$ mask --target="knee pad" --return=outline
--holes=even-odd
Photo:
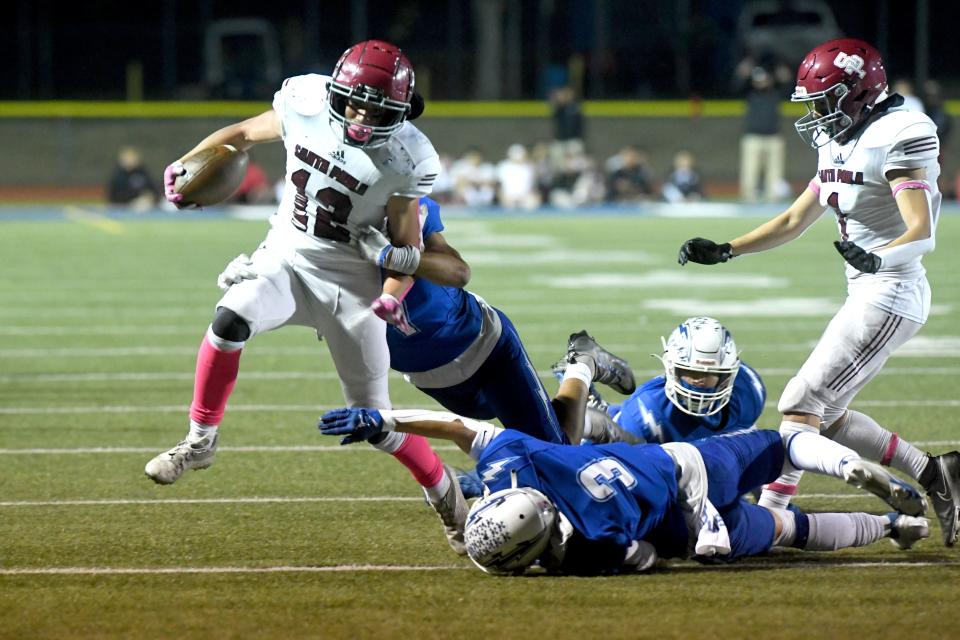
[[[814,396],[814,392],[805,381],[798,376],[793,376],[786,385],[778,403],[778,411],[782,414],[796,413],[822,416],[824,409],[823,402]]]
[[[250,336],[251,330],[248,323],[233,311],[225,307],[219,307],[211,326],[214,335],[224,340],[241,343],[246,341]]]

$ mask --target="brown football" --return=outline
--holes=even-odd
[[[183,195],[183,202],[201,207],[214,205],[224,201],[232,195],[240,185],[245,175],[249,158],[247,153],[229,145],[218,146],[202,149],[182,160],[186,173],[176,179],[174,186],[175,191]]]

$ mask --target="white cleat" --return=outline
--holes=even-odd
[[[187,470],[192,469],[196,470],[205,469],[212,465],[217,447],[218,435],[216,431],[212,436],[208,436],[196,442],[182,441],[171,449],[156,456],[146,464],[144,471],[147,476],[159,484],[172,484]]]
[[[853,459],[845,462],[841,468],[846,482],[851,485],[870,492],[879,497],[898,512],[910,516],[919,516],[923,514],[927,507],[926,501],[920,493],[910,485],[893,476],[880,465],[860,459]]]
[[[929,537],[929,524],[926,518],[909,516],[900,514],[892,524],[890,534],[891,543],[902,550],[908,550],[918,541]]]
[[[448,491],[438,502],[428,501],[436,512],[443,524],[447,540],[450,546],[457,555],[465,556],[467,552],[464,540],[464,529],[469,509],[458,482],[455,470],[448,465],[444,465],[444,471],[451,481]]]

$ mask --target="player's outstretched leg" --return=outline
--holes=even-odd
[[[222,419],[228,399],[236,383],[242,349],[250,332],[245,321],[228,309],[221,308],[201,344],[197,358],[193,400],[190,410],[190,427],[187,436],[174,447],[156,456],[147,463],[144,470],[146,475],[159,484],[172,484],[187,470],[207,469],[213,463],[218,443],[218,426]]]
[[[935,512],[940,523],[943,541],[946,546],[952,546],[956,543],[960,529],[960,452],[954,451],[943,454],[929,457],[929,461],[925,469],[920,475],[919,481],[926,491],[932,503]]]
[[[629,395],[637,389],[634,375],[627,362],[611,353],[598,344],[596,340],[584,330],[577,333],[571,334],[568,340],[566,361],[569,363],[580,362],[589,366],[593,374],[593,380],[609,386],[621,394]]]
[[[866,546],[887,537],[897,547],[904,550],[911,548],[915,543],[929,536],[929,523],[925,518],[893,513],[878,515],[863,513],[824,513],[808,514],[796,509],[788,510],[772,509],[773,515],[781,523],[780,532],[772,545],[781,547],[789,546],[810,551],[831,551],[852,547]]]

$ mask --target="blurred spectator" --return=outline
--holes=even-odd
[[[940,139],[941,159],[942,165],[942,156],[951,130],[952,122],[949,113],[947,112],[940,85],[936,80],[928,80],[924,86],[924,111],[937,127],[937,134]]]
[[[244,179],[229,200],[229,202],[240,204],[270,204],[276,202],[274,190],[272,185],[262,167],[252,159],[250,159]]]
[[[924,106],[922,101],[914,92],[913,84],[909,80],[901,78],[893,82],[892,87],[893,92],[901,95],[904,99],[904,107],[911,110],[924,112]]]
[[[125,205],[136,211],[144,211],[156,205],[160,194],[159,188],[152,178],[150,173],[145,166],[139,151],[135,147],[125,146],[119,150],[116,163],[109,181],[107,191],[107,199],[109,203],[114,204]]]
[[[430,197],[440,204],[447,204],[452,202],[455,197],[454,183],[451,172],[453,161],[452,157],[446,153],[440,153],[439,157],[441,169],[434,183],[434,187]]]
[[[554,125],[554,140],[562,142],[570,140],[582,140],[584,128],[581,109],[572,87],[565,85],[554,89],[551,95],[551,102]]]
[[[662,188],[662,193],[665,200],[672,203],[679,202],[699,201],[705,197],[700,174],[695,167],[695,159],[689,151],[680,151],[674,156],[673,170],[668,176]]]
[[[537,185],[541,202],[545,202],[549,201],[549,195],[554,183],[554,171],[551,163],[550,144],[545,141],[539,141],[534,144],[531,150],[531,159],[536,169]]]
[[[648,200],[653,194],[653,187],[648,164],[648,155],[633,145],[627,145],[606,161],[605,166],[607,181],[606,198],[608,202],[637,202]]]
[[[768,202],[779,199],[782,193],[781,185],[784,180],[785,152],[785,141],[780,130],[780,102],[788,96],[788,88],[792,79],[790,69],[770,55],[756,58],[747,56],[737,66],[734,76],[734,90],[745,96],[746,114],[740,148],[740,195],[746,202],[755,202],[761,199]],[[763,189],[761,194],[760,187],[761,173],[763,177]]]
[[[549,196],[550,204],[557,207],[565,208],[576,206],[574,195],[578,180],[583,172],[589,168],[591,161],[586,154],[582,141],[573,139],[566,142],[559,148],[560,154],[553,157],[553,153],[557,148],[551,148],[551,169],[553,178]]]
[[[494,165],[486,161],[481,150],[476,147],[471,147],[462,157],[453,162],[450,172],[454,187],[455,201],[469,206],[483,207],[490,206],[494,203],[496,181]]]
[[[594,205],[604,202],[606,195],[605,175],[593,158],[585,156],[585,162],[573,185],[572,200],[574,206]]]
[[[506,159],[500,162],[497,166],[496,172],[498,185],[498,197],[500,206],[508,208],[533,209],[540,205],[540,194],[537,187],[537,176],[536,167],[529,157],[527,150],[522,144],[513,144],[508,149]]]

